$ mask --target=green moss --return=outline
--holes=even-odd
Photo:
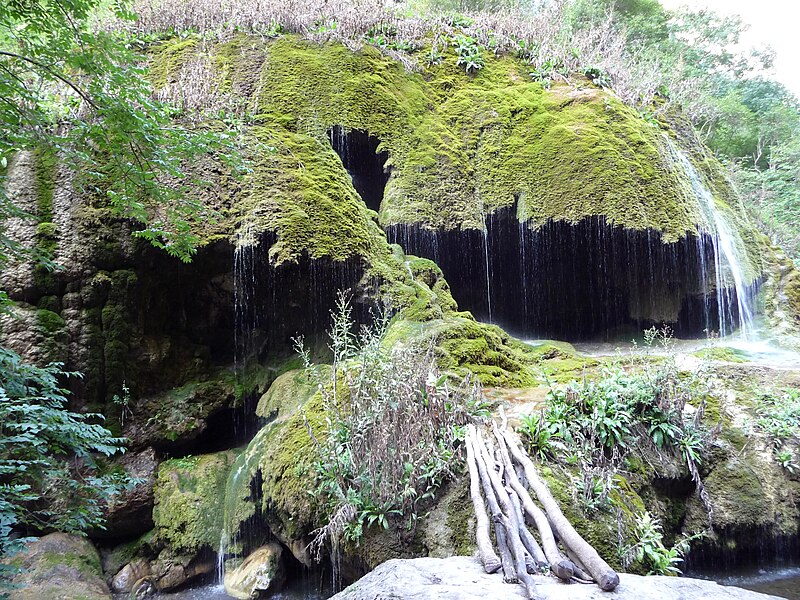
[[[148,72],[148,77],[156,89],[162,88],[175,81],[176,77],[186,61],[192,57],[198,42],[198,38],[189,36],[168,40],[153,47],[148,50],[149,59]]]
[[[309,492],[316,489],[316,473],[314,468],[317,452],[312,435],[321,436],[325,430],[325,414],[322,396],[316,393],[303,407],[281,424],[268,429],[259,454],[259,465],[262,477],[262,510],[267,514],[271,527],[276,528],[291,539],[303,539],[320,521],[319,508],[315,499]]]
[[[57,163],[57,157],[54,151],[50,148],[37,148],[34,152],[34,166],[37,212],[37,217],[40,222],[50,222],[53,218],[53,205]]]
[[[65,554],[57,552],[39,554],[37,568],[46,571],[59,567],[64,567],[73,568],[85,576],[91,577],[95,577],[102,573],[101,561],[98,553],[96,551],[79,554]]]
[[[397,343],[418,343],[423,345],[435,342],[437,361],[441,369],[463,376],[469,372],[474,373],[483,384],[492,387],[527,387],[535,384],[533,369],[535,358],[527,345],[514,339],[498,327],[477,322],[467,313],[450,313],[443,318],[420,323],[403,319],[393,320],[387,333],[385,343],[390,346]]]
[[[529,66],[513,58],[489,56],[483,70],[468,78],[449,60],[422,73],[407,72],[400,64],[369,45],[355,52],[337,43],[316,44],[287,34],[271,42],[243,34],[208,48],[219,93],[235,95],[261,127],[251,131],[254,167],[251,184],[246,185],[245,212],[279,234],[273,258],[291,261],[304,252],[312,256],[371,256],[375,232],[364,226],[365,210],[354,205],[355,193],[326,139],[330,127],[365,131],[381,140],[381,149],[388,152],[391,174],[380,215],[380,223],[419,223],[428,227],[483,229],[485,214],[517,203],[517,216],[535,228],[552,219],[574,222],[602,214],[611,223],[635,229],[649,228],[661,232],[665,241],[677,241],[704,221],[695,198],[664,146],[664,136],[611,94],[599,89],[557,85],[548,91],[528,77]],[[179,68],[200,51],[193,39],[174,39],[155,47],[151,54],[152,79],[165,85]],[[720,166],[708,158],[703,164],[718,179],[724,180]],[[331,244],[327,229],[339,224],[346,230]],[[723,203],[731,191],[719,184]]]
[[[64,328],[66,324],[63,318],[55,312],[45,309],[40,309],[36,311],[36,318],[39,328],[46,334],[53,334],[58,332]]]
[[[276,378],[267,391],[259,400],[256,410],[256,415],[263,418],[270,419],[281,418],[292,414],[301,406],[307,403],[310,398],[316,393],[317,388],[314,382],[310,380],[303,369],[295,369],[287,372]]]
[[[470,494],[468,477],[462,477],[453,484],[453,489],[449,491],[446,497],[447,501],[445,508],[447,512],[446,524],[452,536],[453,547],[456,555],[469,556],[473,555],[476,549],[475,534],[475,513]]]
[[[320,524],[321,515],[312,491],[316,489],[316,476],[314,465],[317,458],[317,452],[312,435],[321,436],[325,426],[325,415],[322,397],[300,371],[289,371],[278,377],[259,403],[259,414],[275,416],[274,420],[260,430],[234,464],[226,484],[224,517],[226,537],[229,541],[234,539],[242,523],[257,512],[262,515],[273,532],[282,540],[301,540]],[[251,489],[258,473],[262,483],[260,493],[254,496]]]
[[[540,473],[565,516],[585,540],[594,547],[603,559],[615,569],[622,569],[622,549],[636,543],[636,516],[645,510],[644,503],[625,478],[620,475],[615,475],[613,488],[609,493],[609,506],[587,513],[571,490],[571,482],[582,475],[547,467],[540,467]]]
[[[205,546],[216,549],[219,543],[223,525],[225,486],[229,470],[236,457],[236,451],[226,451],[214,454],[166,460],[160,465],[154,490],[155,502],[153,513],[156,537],[176,552],[195,553]]]
[[[742,350],[724,346],[714,346],[696,351],[691,355],[707,360],[740,363],[747,362],[746,354]]]
[[[768,494],[766,494],[761,481],[754,468],[746,459],[732,458],[723,464],[717,465],[704,480],[705,487],[714,508],[714,527],[721,530],[731,526],[740,528],[768,526],[774,523],[774,514]]]

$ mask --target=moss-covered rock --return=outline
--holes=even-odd
[[[244,549],[239,544],[240,527],[249,519],[257,515],[268,525],[273,534],[293,552],[296,558],[310,566],[311,560],[306,548],[310,532],[320,525],[321,516],[320,509],[312,493],[316,488],[316,472],[314,466],[317,456],[313,435],[319,436],[324,432],[326,415],[322,397],[301,371],[290,371],[278,378],[259,404],[262,414],[274,415],[274,419],[258,432],[233,465],[226,483],[224,514],[225,538],[230,552],[239,553]],[[261,482],[254,488],[253,481]]]
[[[636,524],[638,516],[644,512],[645,506],[641,498],[621,473],[615,476],[605,505],[590,510],[582,501],[574,483],[583,475],[555,467],[544,467],[540,469],[541,475],[566,517],[585,540],[594,547],[603,559],[615,569],[622,569],[625,549],[635,544],[637,540]]]
[[[52,533],[29,543],[23,551],[13,556],[8,563],[20,570],[14,578],[12,583],[19,587],[11,588],[9,598],[13,600],[60,600],[64,598],[87,600],[111,600],[111,595],[102,575],[100,556],[89,540],[75,535],[60,533]]]
[[[283,419],[291,415],[300,407],[307,403],[317,391],[317,386],[308,376],[304,369],[296,369],[287,372],[276,378],[267,391],[260,399],[256,408],[256,415],[267,420]]]
[[[236,451],[225,451],[220,453],[167,460],[160,465],[154,491],[155,495],[153,517],[156,537],[174,551],[191,555],[206,547],[216,549],[219,544],[223,526],[225,484],[231,467],[236,457]]]
[[[747,358],[745,353],[738,349],[725,346],[715,346],[699,350],[693,353],[693,356],[707,360],[739,363],[746,362]]]
[[[529,346],[510,336],[499,327],[478,322],[468,313],[451,313],[443,318],[423,323],[402,319],[394,320],[387,332],[385,344],[407,343],[425,345],[435,345],[438,363],[441,369],[463,376],[469,372],[473,373],[484,385],[492,387],[526,387],[534,384],[535,380],[533,367],[536,362],[536,357]]]

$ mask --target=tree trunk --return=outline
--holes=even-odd
[[[490,538],[489,520],[481,493],[481,485],[473,447],[468,440],[466,445],[468,466],[470,475],[470,493],[476,517],[476,542],[482,564],[486,573],[493,573],[501,569],[501,561],[495,553]]]
[[[583,539],[564,516],[546,485],[540,478],[532,461],[517,445],[516,441],[507,430],[502,434],[512,455],[523,466],[528,483],[533,489],[551,521],[555,530],[562,542],[572,550],[594,579],[603,590],[610,591],[616,588],[619,583],[619,576],[599,555],[594,548]]]

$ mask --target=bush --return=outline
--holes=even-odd
[[[328,415],[326,434],[315,439],[319,456],[317,467],[319,486],[317,493],[327,508],[329,524],[318,532],[315,548],[318,556],[325,538],[331,537],[335,544],[340,536],[356,542],[362,537],[365,527],[376,525],[388,529],[391,520],[402,520],[409,529],[413,529],[423,507],[434,495],[444,480],[451,476],[454,460],[465,432],[464,426],[474,417],[487,414],[479,386],[469,377],[457,381],[438,371],[432,347],[399,346],[388,349],[383,342],[387,321],[380,318],[375,326],[362,328],[357,336],[353,334],[349,301],[341,297],[329,337],[334,358],[332,369],[323,369],[311,363],[307,352],[299,345],[308,372],[317,382]]]
[[[546,405],[539,414],[523,417],[520,429],[531,452],[543,458],[551,458],[567,464],[580,466],[586,480],[582,489],[587,491],[587,501],[596,496],[596,480],[610,481],[607,472],[613,472],[632,451],[678,452],[683,459],[698,486],[702,488],[697,471],[702,449],[710,434],[699,427],[709,389],[705,373],[682,373],[677,367],[673,356],[662,361],[647,363],[636,371],[628,372],[619,364],[604,368],[598,380],[574,381],[563,388],[550,382]],[[653,330],[646,332],[647,345],[652,345],[658,341],[669,349],[670,337],[668,332]],[[683,409],[690,398],[698,408],[692,419],[683,418]]]
[[[17,551],[26,540],[18,535],[49,530],[80,533],[92,528],[101,527],[103,502],[108,496],[120,492],[126,479],[120,474],[99,475],[95,455],[111,456],[122,450],[123,440],[115,437],[99,423],[102,415],[73,413],[67,409],[67,391],[60,387],[59,381],[77,374],[64,372],[57,362],[41,368],[25,363],[19,355],[5,348],[0,348],[0,559]],[[0,570],[0,581],[10,573]]]

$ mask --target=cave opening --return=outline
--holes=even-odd
[[[680,337],[703,337],[719,328],[718,297],[708,283],[714,281],[714,259],[710,240],[688,236],[677,242],[665,244],[659,233],[649,230],[631,230],[608,223],[604,217],[587,218],[575,223],[549,221],[535,231],[517,219],[515,207],[508,207],[486,216],[486,230],[433,230],[414,225],[394,225],[386,229],[389,240],[402,246],[407,253],[432,259],[441,267],[460,309],[471,311],[476,318],[498,324],[514,335],[525,338],[552,338],[570,341],[625,340],[640,336],[647,327],[667,325]],[[738,318],[735,299],[726,305],[734,322]]]
[[[340,158],[344,167],[350,176],[354,187],[369,209],[379,213],[389,175],[385,168],[389,153],[385,151],[378,151],[380,140],[364,131],[358,130],[345,130],[341,125],[336,125],[329,130],[329,137],[331,145]]]

